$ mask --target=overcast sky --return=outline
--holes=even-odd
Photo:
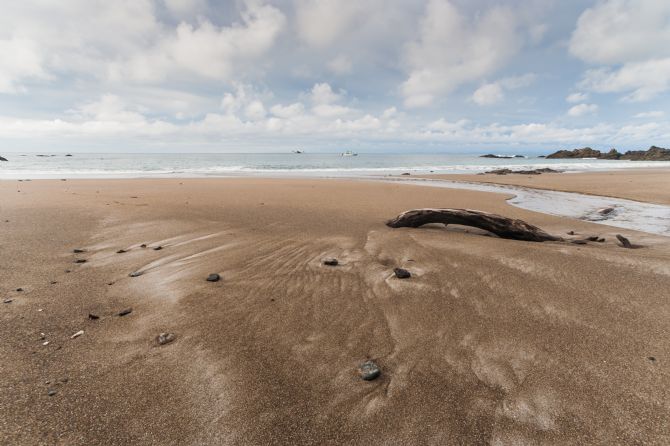
[[[488,149],[526,151],[589,146],[600,148],[645,148],[652,144],[670,146],[670,0],[497,0],[232,0],[228,1],[200,0],[30,0],[4,2],[0,16],[0,151],[219,151],[224,152],[305,150],[334,152],[347,147],[362,151],[463,152]]]

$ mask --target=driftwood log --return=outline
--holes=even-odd
[[[513,219],[498,215],[475,210],[461,209],[444,209],[426,208],[406,211],[386,223],[389,227],[395,228],[404,227],[419,227],[423,225],[432,223],[453,224],[476,227],[490,232],[502,238],[537,242],[548,241],[557,241],[562,239],[547,233],[541,229],[518,219]]]

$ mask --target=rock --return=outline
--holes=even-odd
[[[633,248],[633,246],[627,238],[619,234],[617,234],[616,237],[624,248]]]
[[[99,316],[95,314],[91,313],[88,314],[88,319],[93,320],[98,320],[99,318]]]
[[[73,262],[77,264],[82,264],[87,262],[87,260],[85,259],[77,259]]]
[[[506,159],[510,159],[514,156],[504,155],[486,154],[485,155],[481,155],[480,157],[485,158]]]
[[[161,333],[157,336],[156,340],[159,345],[164,345],[172,342],[176,339],[176,335],[173,333]]]
[[[396,278],[403,279],[409,278],[411,277],[411,273],[407,270],[402,268],[394,268],[394,273]]]
[[[50,389],[47,394],[49,395],[47,396],[53,396],[57,394],[57,391],[52,389]]]
[[[157,246],[153,248],[153,250],[158,251],[158,250],[162,250],[163,249],[162,246]]]
[[[404,176],[410,176],[411,174],[407,172],[405,172],[400,175]]]
[[[129,274],[129,277],[138,277],[142,275],[143,273],[140,271],[134,271]]]
[[[586,245],[587,243],[587,241],[585,240],[578,239],[576,240],[571,240],[571,243],[581,245]]]
[[[211,282],[218,282],[220,279],[220,275],[217,273],[212,273],[211,275],[210,273],[206,279],[206,281]]]
[[[584,148],[572,150],[560,150],[551,154],[546,156],[547,159],[554,159],[577,158],[600,158],[603,154],[599,150],[595,150],[589,147],[584,147]]]
[[[59,283],[56,281],[50,281],[50,284],[53,285]]]
[[[127,251],[123,249],[120,249],[115,252],[118,254],[124,253]]]
[[[141,248],[145,248],[148,246],[145,244],[141,244],[140,246]]]
[[[607,215],[613,212],[616,209],[613,207],[605,207],[607,208],[602,208],[597,211],[598,214],[603,215]]]
[[[22,287],[21,289],[20,287],[16,289],[16,292],[22,292],[24,291]]]
[[[0,157],[0,161],[9,161],[7,159],[1,156]]]
[[[568,235],[575,235],[575,232],[571,230],[572,231],[567,232]]]
[[[77,254],[78,253],[83,253],[87,252],[83,249],[73,249],[73,253]]]
[[[548,158],[592,158],[614,160],[651,161],[670,161],[670,149],[667,149],[655,146],[652,146],[646,150],[628,151],[622,154],[615,149],[612,149],[606,153],[586,147],[581,149],[569,150],[560,150],[545,157]]]
[[[330,266],[336,266],[340,263],[339,262],[336,258],[328,258],[323,261],[324,266],[325,265]]]
[[[486,174],[491,174],[504,175],[511,174],[534,175],[539,175],[545,173],[562,173],[562,171],[557,170],[549,168],[541,168],[530,170],[513,170],[506,168],[501,169],[496,169],[489,171],[483,173]]]
[[[359,366],[358,370],[360,376],[363,380],[370,381],[375,379],[381,375],[381,371],[378,365],[372,360],[368,360]]]
[[[74,339],[84,334],[84,332],[85,331],[81,330],[77,332],[72,335],[71,334],[71,339]]]
[[[636,161],[670,161],[670,149],[667,149],[654,146],[651,146],[648,150],[644,151],[627,151],[623,156],[622,154],[621,159]]]
[[[119,312],[118,311],[118,316],[122,317],[123,316],[130,314],[132,312],[132,308],[129,307],[124,309]]]
[[[596,242],[600,239],[599,238],[598,236],[588,236],[590,237],[586,237],[587,242],[588,241]]]
[[[4,298],[3,303],[7,304],[13,302],[13,299],[5,299]]]

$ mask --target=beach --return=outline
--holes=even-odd
[[[509,205],[501,194],[407,184],[339,179],[173,178],[0,181],[0,298],[0,350],[0,444],[118,445],[285,444],[670,444],[670,346],[667,333],[670,326],[670,241],[668,237],[533,212]],[[460,176],[456,179],[497,182],[670,204],[670,177],[665,171],[533,175]],[[567,240],[537,243],[497,238],[466,227],[389,228],[384,223],[405,210],[424,207],[477,209],[523,220]],[[378,364],[382,373],[376,380],[362,381],[356,369],[368,359]],[[568,240],[598,235],[606,241],[575,245]],[[617,244],[618,233],[640,247],[628,250]],[[397,266],[412,272],[409,279],[397,279],[392,272]],[[174,340],[161,346],[155,339],[161,333],[174,333]],[[323,265],[325,258],[337,258],[338,266]],[[221,275],[217,283],[205,280],[212,272]]]

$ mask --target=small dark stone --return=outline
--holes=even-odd
[[[75,253],[85,253],[86,251],[82,249],[74,249],[73,252],[73,253],[77,254]]]
[[[370,381],[375,379],[381,375],[381,371],[378,365],[372,360],[368,360],[359,366],[358,370],[360,375],[363,380]]]
[[[119,250],[115,252],[118,254],[124,253],[127,252],[123,249],[119,249]]]
[[[572,231],[567,232],[568,235],[575,235],[575,232],[571,230]]]
[[[145,244],[141,244],[140,246],[141,248],[145,248],[148,246]]]
[[[586,245],[588,241],[579,239],[577,240],[572,240],[571,243],[579,245]]]
[[[13,302],[13,299],[5,299],[4,298],[3,303],[7,304]]]
[[[52,389],[51,389],[49,390],[48,391],[48,396],[52,396],[56,395],[57,391]]]
[[[598,236],[590,236],[586,238],[586,240],[594,242],[596,242],[600,239],[599,238]]]
[[[99,316],[95,314],[91,313],[89,313],[88,316],[89,319],[92,320],[98,320],[99,318]]]
[[[163,249],[162,246],[157,246],[153,248],[153,250],[158,251],[158,250],[162,250]]]
[[[602,243],[606,241],[606,239],[604,238],[599,238],[596,240],[598,243]]]
[[[16,289],[16,292],[22,292],[24,291],[22,287],[21,289],[20,287]]]
[[[82,264],[87,262],[87,260],[85,259],[77,259],[73,262],[77,264]]]
[[[124,316],[130,314],[132,312],[132,308],[129,307],[122,310],[118,313],[118,316]]]
[[[647,359],[652,362],[656,362],[656,358],[653,356],[649,356]]]
[[[177,336],[173,333],[161,333],[157,336],[156,340],[159,345],[164,345],[169,343],[175,340]]]
[[[67,383],[69,380],[69,378],[67,377],[63,377],[61,380],[62,383]]]
[[[325,259],[323,262],[324,265],[333,266],[337,266],[339,263],[337,259],[335,258],[327,258],[329,259]]]
[[[59,283],[56,281],[51,281],[50,284],[53,285]]]
[[[70,270],[65,270],[65,273],[69,273],[72,271]]]
[[[597,212],[601,215],[607,215],[611,213],[615,210],[613,207],[606,207],[608,208],[603,208],[598,210]]]
[[[394,268],[394,273],[396,277],[396,278],[403,279],[409,278],[411,277],[411,273],[407,270],[402,268]]]
[[[210,282],[218,282],[220,279],[220,275],[216,273],[212,273],[211,275],[210,273],[206,279],[206,280]]]
[[[140,271],[134,271],[129,274],[129,277],[138,277],[142,275],[142,272]]]
[[[619,234],[617,234],[616,237],[619,241],[623,247],[628,248],[633,248],[633,246],[627,238]]]
[[[411,174],[407,172],[400,174],[403,176],[410,176]]]

